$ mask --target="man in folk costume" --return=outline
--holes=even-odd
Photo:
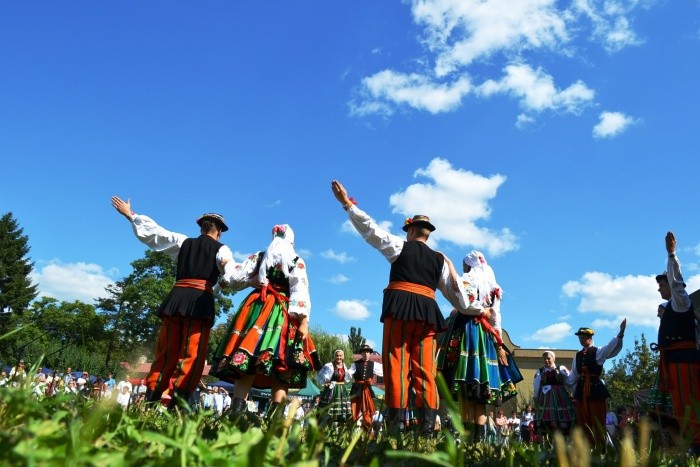
[[[351,403],[353,419],[355,421],[362,417],[364,427],[369,430],[372,425],[372,418],[376,410],[374,402],[374,393],[372,387],[373,376],[383,377],[383,368],[381,364],[370,360],[369,357],[373,352],[372,347],[367,344],[364,344],[355,352],[360,354],[361,358],[352,364],[349,371],[353,378],[353,383],[351,389]]]
[[[673,414],[681,428],[683,437],[691,441],[693,454],[700,455],[700,429],[699,416],[695,409],[700,401],[700,352],[697,347],[698,325],[693,305],[685,287],[676,252],[676,237],[670,230],[665,237],[668,259],[666,272],[657,276],[658,290],[662,298],[668,301],[661,311],[657,348],[661,353],[659,364],[659,390],[670,393]],[[689,414],[688,423],[684,422],[687,410]]]
[[[436,229],[427,216],[418,215],[406,220],[403,230],[407,233],[405,239],[391,234],[382,228],[367,214],[356,206],[341,183],[333,180],[332,191],[347,213],[351,223],[367,242],[379,251],[391,263],[389,284],[384,292],[381,321],[383,325],[383,343],[382,356],[386,377],[386,402],[388,409],[386,420],[390,433],[397,434],[409,402],[409,387],[417,394],[416,403],[421,422],[421,431],[428,434],[433,432],[439,401],[435,380],[436,374],[436,334],[445,330],[445,320],[435,298],[435,289],[439,290],[452,304],[466,310],[470,303],[451,261],[442,253],[432,250],[427,244],[430,233]],[[480,314],[480,308],[473,313]]]
[[[228,230],[223,217],[215,213],[204,214],[196,221],[200,228],[201,236],[191,239],[184,235],[168,231],[147,216],[134,213],[131,209],[130,200],[124,201],[114,195],[111,203],[117,211],[129,220],[137,238],[153,250],[162,252],[177,260],[176,283],[156,312],[162,321],[162,326],[157,339],[155,357],[146,380],[147,392],[146,397],[149,402],[158,402],[165,391],[172,391],[186,401],[199,382],[203,372],[210,333],[215,317],[215,304],[213,289],[225,263],[234,262],[231,249],[219,242],[222,233]]]
[[[582,326],[576,333],[583,348],[575,355],[571,371],[566,379],[567,385],[575,385],[574,394],[574,403],[576,411],[576,423],[584,429],[590,441],[594,444],[603,442],[605,438],[605,431],[607,406],[606,400],[611,396],[600,378],[604,363],[607,359],[615,357],[621,351],[626,325],[626,318],[621,322],[619,333],[607,345],[600,347],[594,347],[593,342],[594,329]]]

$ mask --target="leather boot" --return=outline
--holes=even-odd
[[[401,408],[388,408],[385,420],[387,432],[388,436],[398,437],[404,430],[404,425],[405,409]]]
[[[426,408],[422,408],[421,411],[422,413],[420,430],[421,434],[429,436],[433,435],[435,431],[435,427],[437,411],[436,409]]]

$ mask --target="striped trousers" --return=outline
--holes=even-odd
[[[155,397],[159,397],[165,391],[175,392],[186,398],[197,386],[203,373],[212,322],[210,319],[196,319],[183,317],[163,316],[161,329],[156,344],[155,357],[145,384]]]
[[[700,406],[700,362],[688,363],[683,363],[667,362],[665,374],[667,380],[665,385],[669,388],[673,412],[681,427],[683,436],[691,441],[694,446],[700,446],[700,413],[697,411]],[[687,410],[689,413],[687,424],[685,419]]]
[[[437,409],[439,404],[439,399],[435,381],[437,367],[435,358],[437,346],[435,329],[430,325],[422,321],[412,321],[396,320],[390,317],[385,317],[383,332],[383,361],[385,385],[385,399],[388,408],[407,408],[409,404],[409,388],[414,391],[416,408]]]

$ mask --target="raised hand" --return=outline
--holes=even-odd
[[[116,196],[112,196],[111,201],[112,205],[117,211],[128,219],[131,219],[131,211],[130,198],[125,201]]]

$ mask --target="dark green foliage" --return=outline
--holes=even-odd
[[[361,328],[350,327],[350,331],[349,338],[348,337],[350,349],[354,352],[358,350],[362,345],[366,343],[366,339],[361,334]]]
[[[606,386],[611,394],[610,405],[613,409],[620,407],[629,407],[634,405],[634,394],[641,390],[649,389],[656,379],[658,371],[659,356],[650,350],[644,334],[642,334],[640,339],[634,338],[634,352],[627,350],[624,356],[615,359],[611,368],[604,376]]]
[[[14,313],[21,314],[26,310],[30,303],[37,295],[37,286],[32,284],[29,276],[33,268],[33,264],[27,256],[30,250],[28,243],[28,239],[10,212],[0,216],[0,310],[10,310]],[[0,320],[0,333],[4,334],[8,328],[3,316]]]

